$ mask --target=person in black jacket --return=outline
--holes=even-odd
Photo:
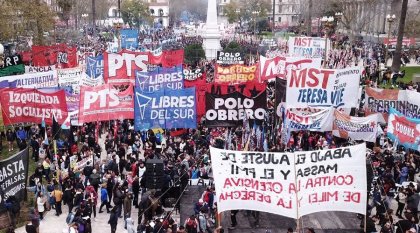
[[[117,210],[117,206],[114,206],[112,210],[111,209],[110,217],[108,223],[109,224],[111,225],[111,233],[115,233],[117,228],[118,219]]]
[[[15,139],[15,137],[16,137],[14,132],[11,132],[13,131],[9,128],[6,133],[6,138],[8,142],[8,146],[9,152],[14,150],[13,143]]]

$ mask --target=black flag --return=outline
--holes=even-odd
[[[55,117],[56,116],[53,116],[53,120],[52,129],[53,140],[58,140],[61,132],[61,127],[57,121]]]

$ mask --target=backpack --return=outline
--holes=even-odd
[[[204,193],[203,201],[209,204],[210,199],[210,195],[211,193],[207,191],[206,191],[205,195]]]
[[[73,212],[71,212],[67,215],[66,219],[66,223],[69,224],[71,224],[73,222],[74,218],[75,217]]]

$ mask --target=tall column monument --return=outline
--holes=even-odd
[[[211,59],[215,59],[217,55],[217,51],[221,49],[220,41],[221,35],[219,29],[219,27],[217,21],[217,0],[208,0],[207,19],[206,24],[204,27],[203,42],[203,46],[205,51],[206,59],[210,60]]]

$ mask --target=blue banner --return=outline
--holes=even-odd
[[[140,92],[153,92],[161,90],[165,88],[173,90],[178,90],[184,88],[183,75],[182,67],[178,69],[176,68],[161,68],[152,72],[144,72],[136,71],[136,88],[138,88]]]
[[[410,149],[420,151],[420,119],[414,118],[410,118],[405,116],[401,113],[393,108],[389,108],[387,135],[394,143],[394,145],[404,146],[405,150]]]
[[[94,79],[100,76],[104,77],[103,76],[104,70],[104,64],[103,55],[99,55],[96,57],[87,57],[86,66],[86,73],[90,78]]]
[[[176,90],[164,89],[151,93],[145,93],[138,88],[135,89],[135,130],[146,130],[156,128],[168,129],[177,128],[187,128],[196,129],[196,124],[195,87],[186,89]]]
[[[137,49],[138,47],[138,31],[136,30],[126,29],[122,29],[124,30],[120,30],[121,36],[121,48],[126,49]]]

